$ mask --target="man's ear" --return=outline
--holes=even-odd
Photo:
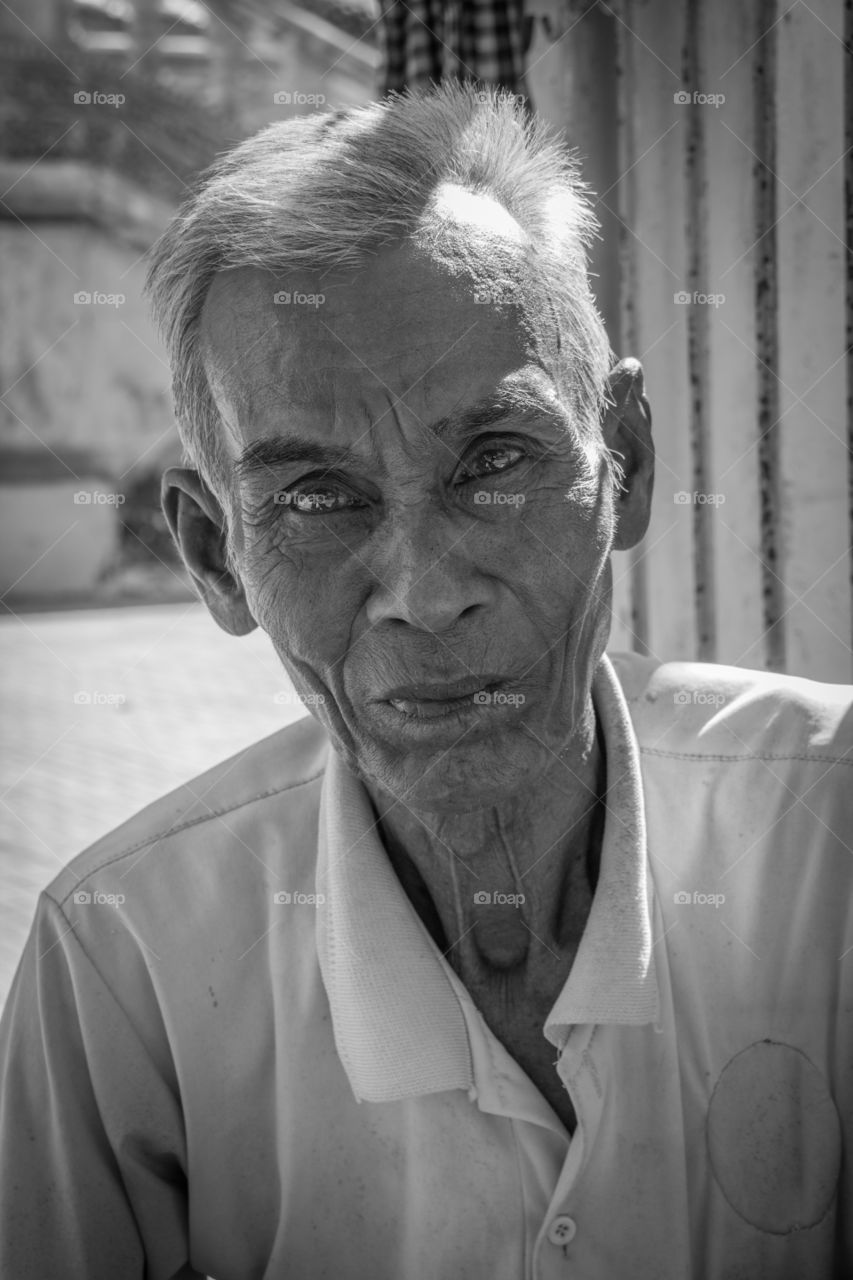
[[[613,550],[626,550],[636,545],[644,535],[649,523],[654,476],[654,448],[651,430],[652,420],[650,407],[645,394],[642,366],[634,358],[626,358],[618,363],[609,375],[609,399],[603,429],[605,444],[615,455],[624,472],[623,490],[616,494],[615,507],[617,525]]]
[[[237,636],[248,634],[258,626],[249,609],[241,582],[228,570],[226,553],[226,519],[220,505],[195,469],[183,467],[169,467],[163,474],[161,485],[161,506],[170,531],[199,594],[219,626],[228,633]]]

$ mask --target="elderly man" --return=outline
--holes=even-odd
[[[164,511],[199,592],[219,626],[236,637],[262,626],[312,713],[159,800],[76,858],[43,893],[3,1022],[3,1277],[419,1280],[832,1278],[853,1274],[853,956],[849,690],[731,668],[608,655],[612,551],[633,547],[646,531],[652,488],[650,414],[637,361],[614,363],[586,281],[586,247],[595,222],[571,159],[508,98],[457,86],[271,127],[220,161],[155,249],[150,286],[173,361],[178,412],[189,464],[164,475]]]

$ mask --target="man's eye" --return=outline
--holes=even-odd
[[[475,479],[481,479],[485,476],[500,473],[511,468],[522,459],[527,456],[527,451],[520,446],[507,443],[508,444],[493,445],[481,450],[476,456],[472,463],[465,463],[462,483]]]
[[[332,514],[340,511],[352,509],[361,504],[351,495],[335,489],[312,489],[295,488],[276,492],[274,499],[275,503],[295,513],[306,515],[315,515]]]

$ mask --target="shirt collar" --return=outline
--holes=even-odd
[[[624,694],[609,658],[604,655],[597,669],[593,687],[594,705],[604,733],[607,777],[606,814],[598,881],[586,926],[567,980],[545,1022],[545,1036],[553,1045],[562,1048],[571,1025],[611,1023],[638,1025],[659,1020],[658,987],[652,954],[651,883],[648,867],[643,789],[638,746]]]
[[[317,909],[318,957],[329,1000],[337,1049],[357,1100],[384,1101],[473,1085],[473,1068],[464,1017],[443,963],[400,883],[382,846],[368,793],[335,750],[330,751],[320,801],[317,891],[324,896]]]
[[[465,1019],[451,979],[452,971],[424,927],[395,874],[382,845],[368,792],[336,751],[331,750],[323,782],[319,815],[317,889],[324,897],[317,910],[318,958],[329,1001],[337,1049],[357,1100],[385,1101],[474,1085],[474,1072]],[[562,1048],[569,1027],[576,1023],[620,1022],[638,1025],[658,1018],[658,996],[652,954],[642,789],[637,745],[624,696],[610,661],[605,655],[596,671],[592,692],[605,743],[608,795],[599,878],[586,928],[569,977],[546,1021],[545,1033],[550,1042]]]

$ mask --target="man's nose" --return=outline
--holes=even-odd
[[[402,621],[422,630],[438,633],[450,629],[458,619],[478,606],[489,603],[491,590],[488,578],[476,570],[472,554],[477,521],[452,519],[434,503],[424,501],[401,506],[386,518],[385,527],[373,537],[369,554],[363,558],[376,581],[366,607],[371,626],[386,620]]]

